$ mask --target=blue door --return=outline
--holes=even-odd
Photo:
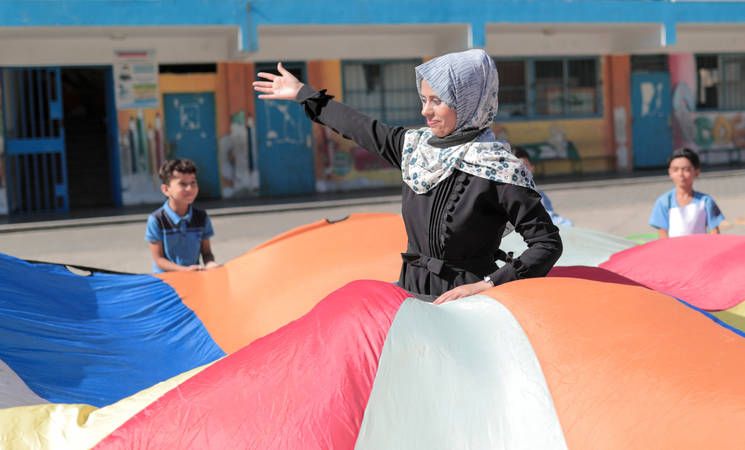
[[[255,98],[258,151],[258,165],[260,177],[260,192],[265,195],[295,195],[315,192],[315,174],[310,121],[299,104],[289,101],[268,101]],[[286,68],[301,80],[305,78],[304,64],[285,64]],[[257,65],[257,72],[263,71],[276,73],[276,65]]]
[[[631,77],[632,99],[632,117],[634,168],[664,167],[672,150],[671,113],[670,81],[668,73],[633,73]]]
[[[217,161],[216,117],[214,94],[209,93],[164,94],[164,109],[168,158],[186,158],[194,161],[198,169],[197,177],[200,190],[199,197],[206,198],[219,198],[221,194]]]
[[[42,212],[67,212],[69,207],[62,100],[61,75],[59,68],[7,68],[2,70],[2,91],[4,95],[4,118],[8,212],[12,214],[24,214]]]

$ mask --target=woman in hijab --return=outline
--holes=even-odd
[[[518,279],[545,276],[561,255],[562,245],[559,232],[544,209],[530,173],[521,161],[512,154],[508,144],[497,141],[490,127],[497,112],[498,77],[494,62],[483,50],[475,49],[441,56],[415,67],[416,79],[427,127],[416,129],[389,126],[335,101],[323,90],[317,91],[302,83],[278,63],[279,75],[261,72],[253,85],[260,99],[294,100],[302,104],[310,119],[327,127],[378,155],[402,171],[403,178],[402,213],[408,238],[408,250],[403,254],[399,285],[421,299],[442,303],[475,294],[496,285]],[[510,223],[527,243],[528,249],[516,258],[507,257],[499,248],[502,236]],[[495,261],[499,258],[505,262],[500,268]]]

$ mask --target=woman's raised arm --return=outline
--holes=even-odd
[[[395,167],[400,168],[401,164],[401,151],[406,130],[402,127],[391,127],[350,107],[332,100],[333,97],[325,93],[325,90],[318,92],[303,83],[278,63],[277,68],[279,75],[265,72],[258,73],[257,77],[262,79],[253,82],[254,90],[260,93],[259,99],[270,100],[293,100],[302,104],[307,116],[313,121],[323,125],[346,138],[354,141],[363,148],[377,154]]]

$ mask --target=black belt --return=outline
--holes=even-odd
[[[483,273],[487,273],[495,268],[495,256],[491,255],[461,260],[455,260],[451,259],[445,260],[425,255],[414,253],[401,253],[404,262],[413,266],[424,268],[433,273],[439,275],[443,273],[444,269],[448,269],[455,272],[463,272],[467,271],[476,274]]]

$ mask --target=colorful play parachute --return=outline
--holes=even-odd
[[[563,230],[565,253],[548,278],[515,281],[442,306],[415,300],[391,282],[396,279],[405,238],[400,216],[368,213],[335,223],[322,221],[285,233],[216,270],[153,276],[97,273],[79,275],[62,266],[27,262],[8,256],[0,256],[0,395],[0,448],[308,449],[516,449],[741,448],[745,408],[745,338],[741,331],[703,310],[701,302],[685,295],[703,292],[695,282],[703,279],[714,293],[744,297],[745,289],[721,285],[707,272],[709,265],[684,268],[700,272],[698,278],[673,265],[667,275],[657,266],[631,273],[622,262],[663,244],[672,259],[682,257],[688,237],[631,248],[631,243],[584,230]],[[716,251],[744,244],[745,238],[706,236],[715,271],[745,265],[745,252],[726,263],[716,260]],[[672,286],[685,275],[684,290],[663,289],[649,280],[663,280]],[[519,253],[520,243],[509,236],[504,248]],[[641,256],[630,265],[656,264],[654,258]]]
[[[636,281],[650,288],[682,299],[702,309],[717,311],[731,308],[745,301],[745,237],[734,235],[718,235],[712,236],[700,234],[678,238],[659,240],[615,254],[600,266]]]

